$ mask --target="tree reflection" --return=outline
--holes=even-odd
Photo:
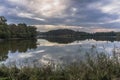
[[[96,37],[91,37],[86,36],[82,37],[67,37],[69,38],[61,37],[43,37],[40,39],[44,39],[49,41],[50,42],[55,42],[61,44],[66,44],[71,43],[75,41],[83,41],[89,39],[93,39],[97,41],[108,41],[112,42],[116,41],[120,41],[120,39],[119,39],[115,37],[108,37],[110,36],[106,37],[102,37],[104,36],[100,37],[101,36]]]
[[[75,41],[75,38],[73,37],[68,38],[60,37],[51,37],[53,38],[49,37],[44,37],[46,38],[41,38],[47,40],[50,42],[55,42],[61,44],[66,44],[71,43]]]
[[[9,51],[13,52],[13,53],[17,51],[20,52],[25,52],[29,49],[36,49],[37,48],[36,43],[37,40],[11,40],[7,41],[1,41],[0,44],[0,60],[3,60],[7,58],[7,55]]]

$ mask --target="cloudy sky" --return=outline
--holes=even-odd
[[[12,23],[23,23],[23,22],[29,25],[34,25],[41,31],[46,31],[54,29],[65,28],[76,30],[89,32],[112,31],[120,31],[120,1],[118,0],[0,0],[0,14],[1,16],[5,16],[7,19],[9,24]]]

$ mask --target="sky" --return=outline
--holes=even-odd
[[[33,25],[37,27],[37,30],[43,32],[43,31],[47,31],[55,29],[61,29],[65,28],[74,30],[79,31],[92,32],[96,32],[115,31],[120,31],[120,1],[118,0],[0,0],[0,16],[5,16],[8,21],[8,24],[16,23],[25,23],[29,25]]]

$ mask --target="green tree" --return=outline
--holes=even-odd
[[[4,16],[0,16],[0,24],[5,24],[7,20],[6,19]]]
[[[5,22],[7,21],[4,17],[0,17],[0,38],[4,39],[7,38],[35,38],[37,33],[36,28],[33,26],[28,26],[24,23],[19,23],[18,25],[14,24],[7,25]]]

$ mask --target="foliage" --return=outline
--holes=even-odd
[[[7,25],[6,23],[2,23],[1,25],[0,23],[0,39],[4,39],[15,38],[35,38],[37,33],[36,28],[33,26],[28,26],[24,23],[17,24],[19,25],[13,24]]]
[[[9,68],[5,67],[6,66],[0,68],[0,77],[3,78],[8,78],[8,80],[117,80],[117,79],[119,80],[120,76],[120,65],[119,60],[115,57],[110,58],[110,57],[103,53],[99,53],[98,55],[97,53],[97,56],[86,55],[86,60],[72,63],[67,65],[62,66],[58,66],[55,70],[50,64],[49,66],[37,67],[32,68],[28,67],[23,67],[20,69],[19,69],[16,67]]]
[[[0,24],[6,24],[6,20],[7,21],[4,16],[0,16]]]

